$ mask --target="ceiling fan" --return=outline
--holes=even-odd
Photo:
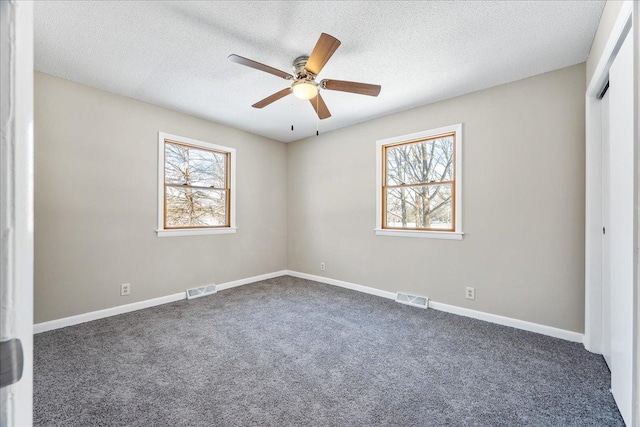
[[[316,82],[316,77],[340,45],[341,41],[328,34],[322,33],[310,56],[300,56],[293,61],[293,75],[250,59],[234,54],[227,56],[230,61],[266,72],[288,80],[292,81],[291,87],[286,88],[271,95],[252,105],[255,108],[262,108],[292,93],[300,99],[308,99],[321,120],[332,116],[320,94],[320,89],[348,92],[371,96],[378,96],[382,86],[370,84],[330,79],[326,79]]]

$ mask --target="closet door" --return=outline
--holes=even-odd
[[[614,398],[627,425],[631,427],[632,399],[632,381],[633,363],[632,356],[633,320],[633,207],[634,193],[633,122],[633,87],[632,38],[628,35],[609,71],[609,106],[610,128],[609,149],[609,226],[606,231],[609,235],[610,332],[611,344],[611,385]]]

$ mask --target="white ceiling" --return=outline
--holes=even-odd
[[[383,89],[377,98],[334,91],[322,92],[333,117],[320,122],[320,132],[326,132],[377,117],[583,62],[587,57],[605,2],[601,1],[452,1],[426,2],[411,1],[359,2],[300,1],[212,2],[186,1],[49,1],[35,2],[35,69],[90,86],[197,116],[281,141],[288,142],[315,134],[317,117],[309,102],[288,96],[260,110],[250,107],[257,101],[288,86],[287,80],[227,61],[227,55],[234,53],[291,73],[291,61],[298,56],[310,54],[321,32],[329,33],[343,42],[318,77],[381,84]]]

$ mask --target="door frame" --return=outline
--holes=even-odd
[[[633,294],[634,304],[633,313],[634,319],[633,346],[634,352],[633,357],[635,361],[635,373],[632,386],[632,392],[634,399],[632,411],[632,422],[635,426],[640,425],[640,303],[640,214],[638,210],[640,203],[640,162],[638,158],[640,154],[640,5],[638,1],[633,1],[632,22],[636,23],[632,29],[633,33],[634,55],[633,63],[635,80],[634,83],[634,110],[633,114],[634,120],[634,138],[635,180],[637,187],[635,193],[635,224],[634,257],[636,261],[634,276],[634,287]]]
[[[603,344],[602,317],[602,154],[602,103],[598,97],[608,80],[610,67],[626,36],[632,31],[632,15],[638,16],[638,2],[624,1],[591,80],[589,81],[585,95],[586,142],[585,209],[585,331],[583,344],[587,350],[602,355]],[[634,287],[633,328],[633,360],[638,361],[639,345],[638,336],[639,332],[638,271],[638,190],[638,164],[638,104],[634,109],[636,131],[634,133],[634,228],[633,232],[634,250],[634,264],[633,279]],[[632,414],[632,425],[640,424],[640,389],[640,362],[636,362],[633,378],[632,398],[634,402]],[[634,39],[634,61],[637,77],[638,51],[638,24],[633,27]],[[636,81],[634,88],[637,102],[638,85]]]
[[[31,1],[0,0],[2,4],[2,38],[0,42],[2,50],[0,66],[3,72],[0,119],[2,126],[0,134],[0,211],[2,235],[2,256],[0,260],[0,274],[2,278],[2,291],[0,295],[0,339],[5,340],[16,338],[21,341],[23,353],[23,368],[21,380],[0,390],[0,424],[10,426],[32,426],[33,388],[32,382],[33,362],[33,243],[34,231],[33,190],[34,186],[33,157],[33,5]]]

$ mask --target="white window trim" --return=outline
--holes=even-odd
[[[236,220],[236,150],[232,148],[162,132],[158,132],[158,198],[157,202],[158,214],[158,226],[156,232],[158,237],[171,237],[201,235],[224,234],[237,233]],[[230,152],[230,192],[231,194],[229,206],[230,211],[230,226],[217,228],[167,229],[164,228],[164,195],[165,139],[169,139],[177,142],[213,150]]]
[[[456,240],[462,240],[464,235],[462,229],[462,123],[457,124],[420,132],[379,140],[376,143],[376,225],[374,229],[375,234],[381,236],[424,238]],[[451,132],[455,132],[455,159],[455,231],[449,231],[404,230],[392,229],[386,229],[382,228],[382,188],[383,184],[382,167],[383,158],[382,153],[382,146],[417,139],[427,138]]]

